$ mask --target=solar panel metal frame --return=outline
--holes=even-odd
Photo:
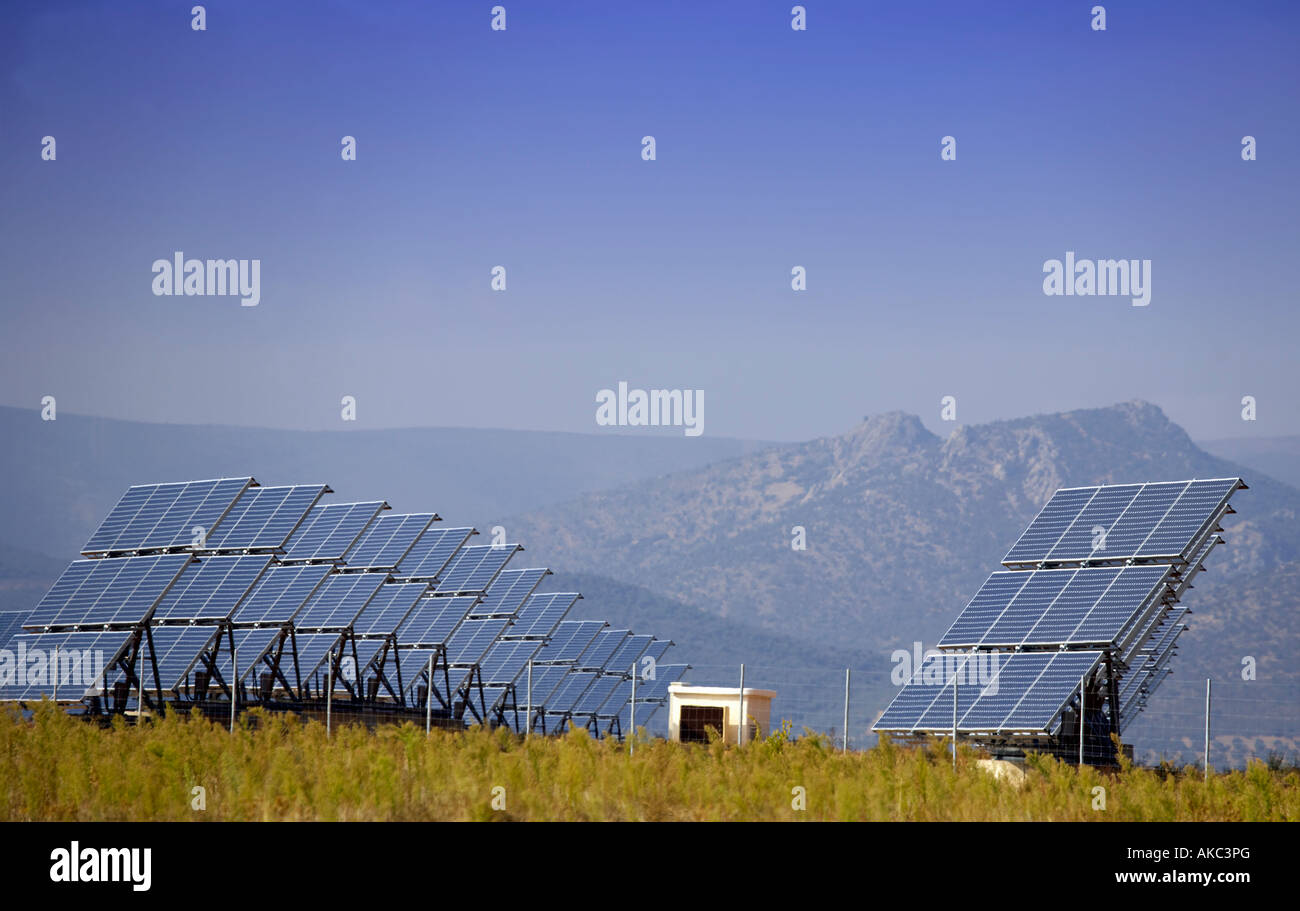
[[[24,629],[36,632],[50,632],[58,630],[133,627],[148,621],[159,604],[194,559],[193,554],[181,552],[78,560],[69,565],[23,621]],[[147,589],[136,610],[124,617],[125,602],[112,589],[133,570],[141,571],[140,579],[126,594],[126,598],[134,597],[148,579],[155,587],[166,580],[158,590]],[[104,614],[105,619],[91,619],[100,602],[106,600],[113,614]],[[40,614],[48,603],[58,605],[48,619]],[[84,594],[92,600],[83,607],[75,604]]]
[[[439,574],[434,593],[443,596],[485,594],[515,554],[523,551],[522,545],[514,544],[505,545],[486,545],[462,546]],[[468,588],[461,587],[459,575],[466,575],[466,583],[488,563],[489,558],[504,557],[494,568],[490,567],[490,577],[483,581],[480,587]],[[460,566],[462,562],[474,565],[462,571]]]
[[[257,483],[253,477],[239,477],[133,485],[121,497],[82,548],[81,554],[87,557],[130,554],[192,548],[194,527],[201,510],[220,509],[215,515],[204,515],[200,525],[206,534],[216,527],[246,490]],[[202,485],[212,485],[197,505],[186,512],[185,519],[171,518],[171,523],[180,522],[180,528],[170,535],[157,531],[164,520],[172,514],[181,498],[187,495],[192,487],[202,490]],[[150,518],[141,518],[159,492],[165,489],[180,489],[169,503],[158,503],[162,510],[142,539],[139,533],[132,539],[122,540],[137,521],[148,525]],[[208,500],[214,496],[219,497],[209,508]],[[119,521],[122,527],[115,529],[108,526]],[[101,536],[112,539],[95,544]],[[138,504],[132,497],[138,497],[144,497]],[[156,534],[161,535],[157,541],[152,536]]]
[[[549,640],[577,601],[582,598],[580,593],[572,592],[534,593],[524,604],[514,622],[502,639],[539,639],[545,641]]]
[[[1126,638],[1125,634],[1167,603],[1172,567],[1156,565],[1057,568],[1026,571],[1003,571],[992,573],[938,642],[940,650],[989,649],[1072,646],[1076,647],[1111,647]],[[976,602],[997,583],[1009,582],[1017,586],[1011,597],[1003,599],[991,595],[992,609],[998,612],[991,620],[981,620],[975,613],[987,610],[983,606],[975,607]],[[1145,588],[1139,599],[1102,606],[1117,585],[1126,589],[1139,585]],[[1082,610],[1079,591],[1095,589],[1104,586],[1078,621],[1057,616],[1061,612]],[[1016,604],[1026,593],[1029,598],[1053,598],[1045,607],[1031,603],[1026,610]],[[1092,622],[1093,628],[1107,617],[1113,617],[1105,628],[1090,636],[1081,633]],[[972,632],[954,636],[953,632],[964,620]],[[1008,627],[1025,629],[1024,634],[994,633]],[[1063,630],[1059,622],[1073,623],[1073,629],[1066,635],[1059,635]],[[1013,611],[1024,613],[1024,617],[1005,619]],[[1056,611],[1058,602],[1068,605]],[[982,629],[977,637],[973,631]]]
[[[1035,736],[1054,733],[1062,713],[1071,702],[1081,679],[1094,675],[1104,660],[1105,652],[1098,650],[1002,653],[995,680],[999,681],[996,693],[989,692],[989,687],[970,684],[957,687],[958,713],[956,728],[959,733],[992,735]],[[915,677],[901,688],[879,719],[871,727],[876,732],[911,734],[952,732],[954,726],[952,722],[953,685],[950,681],[941,686],[925,684]],[[1052,712],[1041,725],[1013,724],[1008,723],[1058,660],[1068,665],[1073,678],[1073,690],[1064,692]],[[992,726],[963,723],[986,697],[996,699],[1008,686],[1001,676],[1025,668],[1033,675],[1033,666],[1041,662],[1043,666],[1029,685],[1022,688],[1017,702],[1002,714],[1000,723]],[[915,696],[918,690],[923,694],[933,693],[929,701],[922,699],[926,706],[920,711],[911,713],[917,720],[911,725],[884,721],[895,705],[908,696]],[[941,723],[924,724],[924,718],[937,708]],[[962,709],[962,696],[972,700]],[[1075,664],[1081,668],[1079,675],[1073,674]],[[1011,688],[1010,695],[1015,697],[1017,690]]]
[[[301,563],[287,564],[277,563],[265,571],[258,582],[235,609],[228,622],[238,628],[280,626],[290,623],[306,603],[334,573],[334,567],[330,564],[315,564]],[[287,582],[277,595],[275,601],[260,610],[255,617],[248,613],[258,602],[258,597],[264,586],[268,586],[277,574]],[[281,609],[281,602],[298,580],[305,578],[310,586],[304,585],[295,590],[293,598],[285,602]],[[312,585],[311,580],[316,573],[320,576]],[[289,579],[289,574],[293,574],[293,579]]]
[[[204,554],[185,566],[178,578],[155,606],[150,618],[153,623],[162,625],[187,624],[197,621],[218,622],[228,619],[240,606],[274,563],[274,557],[268,554]],[[188,596],[190,588],[199,583],[204,573],[204,567],[223,566],[228,565],[232,567],[222,577],[215,590],[202,602],[204,609],[215,598],[219,589],[239,567],[257,567],[259,560],[261,565],[253,576],[251,581],[239,591],[234,601],[221,613],[207,611],[175,609],[163,613],[166,604],[173,595],[183,600]],[[186,576],[195,573],[194,578],[186,585]]]
[[[1035,517],[1003,558],[1002,564],[1009,569],[1016,570],[1048,565],[1113,565],[1135,560],[1150,562],[1185,562],[1216,527],[1223,516],[1232,513],[1229,500],[1236,491],[1249,488],[1240,478],[1215,478],[1168,482],[1148,482],[1139,484],[1101,485],[1058,489]],[[1107,537],[1115,530],[1127,510],[1148,487],[1183,484],[1183,489],[1171,503],[1161,519],[1152,524],[1143,542],[1133,552],[1109,551],[1101,555],[1094,551],[1085,556],[1074,554],[1052,555],[1055,550],[1072,530],[1096,497],[1104,491],[1135,487],[1135,493],[1106,530]],[[1142,549],[1170,516],[1180,500],[1198,484],[1228,484],[1232,484],[1209,512],[1198,528],[1177,553],[1142,553]],[[1046,515],[1057,496],[1080,496],[1087,491],[1093,492],[1075,511],[1065,513],[1071,518],[1051,547],[1032,549],[1026,544],[1027,553],[1014,556],[1025,539],[1035,532],[1035,525],[1041,520],[1047,523]]]
[[[467,544],[470,539],[479,533],[472,527],[458,527],[442,528],[429,529],[415,543],[395,569],[393,574],[397,579],[405,581],[424,581],[435,582],[452,561]]]
[[[205,537],[201,550],[214,553],[259,551],[264,550],[283,552],[286,543],[298,529],[307,516],[325,494],[334,492],[327,484],[252,486],[245,489],[218,523]],[[233,544],[229,537],[235,533],[242,521],[255,526],[258,521],[248,518],[252,511],[260,508],[258,501],[282,490],[286,497],[273,507],[270,515],[251,533],[240,531],[243,536]],[[299,511],[302,496],[312,494],[310,501]],[[280,515],[290,501],[295,503],[290,512]],[[278,523],[275,533],[267,532],[273,521]],[[293,520],[287,525],[283,524],[288,520]]]
[[[481,601],[471,612],[471,619],[484,619],[504,617],[514,619],[551,570],[544,568],[506,569],[502,568],[485,592]]]
[[[344,503],[332,503],[319,505],[309,512],[296,532],[287,540],[281,560],[284,564],[311,563],[346,563],[346,556],[378,516],[390,508],[386,501],[360,501]],[[347,523],[359,521],[360,517],[366,519],[354,533]],[[312,537],[324,534],[320,542],[315,544]],[[304,539],[312,545],[309,551]]]
[[[407,556],[433,524],[442,519],[435,513],[384,514],[380,513],[364,531],[346,555],[346,572],[384,570],[393,572]],[[399,535],[408,534],[411,527],[419,528],[409,540],[399,539]],[[370,539],[385,534],[384,540],[372,543]],[[395,529],[387,530],[388,525],[395,525]]]

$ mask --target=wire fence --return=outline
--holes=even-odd
[[[1300,766],[1300,681],[1269,681],[1213,678],[1209,703],[1210,767],[1217,769],[1241,769],[1254,758],[1276,766]],[[1122,742],[1133,747],[1133,761],[1142,765],[1204,766],[1205,758],[1206,679],[1175,675],[1165,679],[1121,736]],[[830,737],[838,747],[844,744],[846,700],[845,668],[745,664],[744,683],[746,689],[774,690],[767,734],[788,722],[794,737],[813,732]],[[898,691],[890,671],[848,668],[847,725],[849,749],[868,749],[879,741],[870,728]],[[698,685],[739,687],[741,670],[738,665],[695,665],[682,682]],[[659,709],[645,726],[649,733],[663,735],[668,730],[669,708]]]

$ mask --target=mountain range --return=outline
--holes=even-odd
[[[0,407],[0,426],[8,443],[0,458],[8,477],[0,519],[0,610],[33,605],[128,485],[153,481],[251,474],[264,483],[329,482],[336,502],[387,497],[396,511],[437,510],[449,524],[504,525],[508,538],[526,545],[519,564],[551,566],[546,588],[584,591],[574,616],[600,618],[675,640],[670,662],[690,662],[694,682],[733,682],[742,660],[755,685],[772,685],[787,709],[817,727],[838,727],[845,666],[856,675],[850,731],[856,742],[893,692],[889,677],[896,651],[934,643],[1055,489],[1060,486],[1240,476],[1251,486],[1236,495],[1225,538],[1186,600],[1195,613],[1176,663],[1179,684],[1210,676],[1237,684],[1244,656],[1256,660],[1259,687],[1224,707],[1225,751],[1294,750],[1297,741],[1300,569],[1300,492],[1274,477],[1203,450],[1153,404],[1134,403],[955,428],[944,438],[932,433],[913,414],[890,413],[869,417],[845,433],[797,444],[774,445],[724,439],[452,429],[317,432],[145,424],[70,416],[43,423],[36,412]],[[1153,702],[1147,742],[1161,752],[1191,747],[1196,723],[1170,722],[1197,709],[1184,687],[1167,684]]]

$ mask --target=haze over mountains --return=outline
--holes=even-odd
[[[864,729],[889,696],[890,655],[919,641],[931,647],[1056,487],[1098,483],[1242,476],[1252,489],[1236,494],[1225,537],[1185,602],[1196,611],[1176,662],[1177,678],[1235,678],[1245,655],[1257,659],[1259,680],[1297,692],[1300,645],[1300,492],[1262,473],[1205,452],[1153,404],[1135,403],[958,428],[945,440],[928,431],[916,416],[894,413],[871,417],[842,435],[775,447],[725,440],[446,429],[324,433],[140,424],[66,416],[44,424],[33,411],[0,409],[8,477],[0,519],[0,609],[33,605],[126,487],[133,483],[251,474],[266,484],[329,481],[335,502],[387,497],[396,511],[437,510],[450,524],[505,525],[508,538],[526,544],[522,562],[556,570],[546,587],[583,590],[576,615],[601,617],[676,640],[670,660],[715,668],[749,662],[865,671],[854,730]],[[1278,719],[1266,699],[1241,724],[1250,733],[1292,735],[1295,719]],[[805,529],[807,550],[791,549],[794,526]]]

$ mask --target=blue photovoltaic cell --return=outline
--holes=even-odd
[[[397,641],[405,645],[430,646],[444,644],[477,602],[477,596],[463,596],[448,598],[422,598],[397,630]]]
[[[294,641],[297,657],[297,665],[301,681],[306,681],[320,670],[322,679],[320,684],[324,685],[326,672],[325,665],[331,652],[338,653],[341,648],[340,643],[342,632],[325,632],[323,633],[295,633]],[[355,666],[349,670],[345,658],[353,658],[350,649],[345,649],[339,659],[339,675],[351,673],[353,679],[347,682],[355,683],[357,676]],[[292,682],[293,676],[291,667],[285,667],[286,661],[282,659],[281,664],[286,677]]]
[[[73,561],[23,623],[27,629],[139,623],[148,617],[155,606],[192,558],[189,554],[164,555]]]
[[[378,573],[336,575],[329,576],[304,605],[302,610],[293,617],[294,628],[304,630],[340,630],[348,628],[384,583],[386,576]]]
[[[657,666],[669,649],[673,647],[675,643],[670,640],[655,639],[639,659],[644,669],[646,657],[652,657]]]
[[[622,684],[627,684],[630,692],[630,681],[616,675],[602,675],[594,679],[576,702],[573,709],[574,713],[585,715],[598,714],[603,706],[613,698]]]
[[[485,684],[508,684],[516,681],[525,672],[529,660],[534,659],[542,643],[537,640],[497,640],[481,661],[481,675]]]
[[[510,639],[533,638],[548,638],[554,634],[564,617],[581,596],[577,593],[544,593],[533,595],[526,601],[512,625],[506,632],[505,637]],[[598,623],[596,629],[601,628]]]
[[[392,570],[405,558],[417,541],[438,517],[432,513],[419,514],[382,515],[373,522],[345,557],[350,568]]]
[[[1065,644],[1110,644],[1165,591],[1164,583],[1172,570],[1166,565],[1143,566],[1040,570],[1029,572],[1000,572],[992,574],[940,642],[940,648]]]
[[[571,663],[579,658],[592,644],[599,633],[608,627],[608,623],[604,621],[565,621],[560,623],[551,639],[538,654],[538,661]]]
[[[363,637],[388,635],[394,632],[428,589],[428,582],[383,584],[355,621],[353,627],[356,634]]]
[[[637,700],[639,709],[642,702],[665,701],[668,696],[668,686],[680,680],[692,666],[684,664],[675,664],[667,665],[661,664],[656,667],[656,674],[654,680],[639,679],[637,687]]]
[[[330,574],[333,567],[327,564],[320,565],[290,566],[277,565],[269,568],[234,613],[232,621],[238,624],[281,624],[289,621]]]
[[[996,673],[989,682],[959,682],[957,689],[958,730],[973,731],[1047,732],[1059,713],[1078,691],[1081,679],[1096,666],[1104,654],[1097,651],[998,653]],[[927,685],[919,675],[903,687],[872,728],[877,731],[950,731],[953,723],[953,684]]]
[[[154,627],[150,631],[158,674],[164,695],[186,682],[189,672],[198,662],[200,655],[210,647],[218,635],[218,626],[195,625]],[[153,671],[153,663],[145,657],[143,676],[146,690],[157,690],[157,684]],[[198,664],[197,670],[206,670],[202,664]]]
[[[440,594],[484,593],[514,554],[522,548],[515,543],[501,546],[484,545],[465,547],[458,552],[439,578],[435,591]]]
[[[1105,486],[1058,490],[1005,557],[1004,565],[1021,565],[1043,562],[1076,562],[1086,560],[1120,561],[1132,558],[1182,560],[1211,527],[1230,494],[1241,485],[1240,479],[1222,479]]]
[[[381,501],[320,505],[310,511],[300,527],[287,542],[284,561],[341,561],[369,525],[386,505]]]
[[[474,618],[501,617],[514,617],[545,576],[549,574],[549,570],[542,568],[534,569],[504,570],[495,579],[471,614]]]
[[[625,629],[618,630],[606,630],[599,634],[589,648],[577,660],[574,666],[586,669],[603,669],[609,660],[622,645],[629,635],[629,631]]]
[[[401,578],[427,580],[435,580],[475,532],[471,527],[431,528],[419,538],[398,565],[395,575]]]
[[[280,626],[254,629],[236,629],[222,634],[216,661],[217,668],[222,677],[227,683],[231,680],[232,668],[230,649],[232,640],[238,659],[239,679],[246,679],[255,662],[274,646],[285,632]]]
[[[607,673],[631,674],[633,666],[653,641],[653,635],[630,635],[621,643],[619,647],[605,662],[605,669]]]
[[[215,529],[207,534],[205,548],[214,550],[255,549],[281,549],[319,499],[328,489],[326,485],[299,485],[250,488],[243,493]]]
[[[510,621],[505,618],[477,620],[466,619],[455,631],[447,642],[448,663],[453,666],[470,666],[478,663],[507,626]]]
[[[202,619],[223,619],[228,617],[271,563],[273,558],[268,555],[250,556],[208,556],[186,566],[180,577],[158,604],[153,616],[154,621],[177,619],[197,620]]]
[[[545,703],[547,714],[564,714],[573,711],[584,693],[600,676],[599,671],[571,670],[561,681]]]
[[[0,670],[0,700],[38,700],[43,696],[54,696],[54,674],[51,665],[56,648],[58,652],[58,696],[60,702],[79,701],[83,696],[102,691],[105,671],[127,646],[133,634],[128,630],[116,631],[87,631],[17,634],[9,645],[16,656],[21,653],[27,658],[20,667],[17,662],[7,662]],[[40,654],[43,660],[35,661],[35,654]]]
[[[1239,478],[1221,480],[1192,482],[1188,488],[1170,508],[1168,513],[1140,547],[1137,552],[1139,557],[1152,557],[1184,554],[1196,535],[1206,530],[1206,525],[1213,519],[1225,500],[1240,484]]]
[[[22,625],[30,612],[29,610],[16,611],[0,613],[0,647],[11,641],[13,637],[21,632]]]
[[[192,546],[197,527],[205,537],[218,523],[252,481],[251,477],[135,486],[127,491],[83,548],[82,554],[94,554]]]
[[[570,672],[570,665],[540,665],[535,663],[533,669],[532,700],[534,707],[545,705],[548,699],[557,689]],[[524,687],[528,686],[525,680]]]
[[[358,639],[353,642],[357,655],[358,666],[366,671],[377,672],[378,668],[371,667],[375,662],[389,640],[383,639]],[[391,645],[385,658],[386,664],[392,653]],[[393,666],[393,684],[396,685],[395,666]]]

